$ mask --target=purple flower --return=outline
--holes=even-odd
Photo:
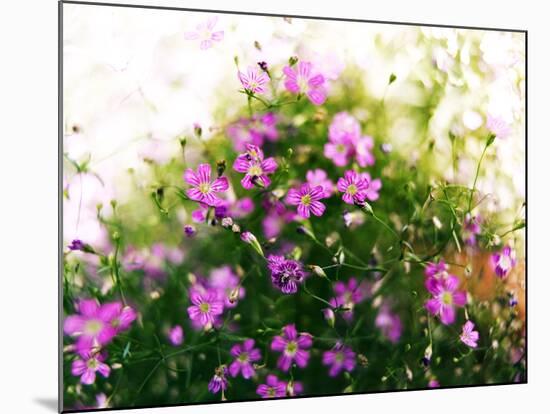
[[[250,189],[257,185],[264,188],[269,186],[271,182],[267,174],[272,174],[277,168],[277,164],[274,159],[271,157],[264,159],[263,151],[257,146],[250,144],[246,144],[246,152],[237,157],[233,165],[233,169],[238,172],[247,174],[241,181],[242,186],[246,189]]]
[[[80,376],[80,382],[86,385],[90,385],[94,383],[96,378],[96,371],[105,378],[109,377],[111,369],[104,361],[106,358],[106,353],[88,353],[74,360],[71,367],[71,372],[73,376]]]
[[[368,136],[361,136],[361,131],[359,123],[353,116],[346,112],[340,112],[335,115],[329,127],[329,134],[328,141],[324,147],[324,155],[333,161],[336,166],[342,167],[348,165],[351,159],[355,158],[360,167],[364,167],[374,165],[375,159],[372,153],[374,142],[372,137]]]
[[[306,94],[309,100],[315,105],[320,105],[324,103],[326,99],[326,91],[324,86],[325,82],[325,77],[321,74],[313,74],[312,65],[310,62],[304,62],[300,61],[297,65],[297,69],[286,65],[283,69],[286,79],[284,84],[286,89],[290,92],[296,94]]]
[[[286,384],[284,381],[280,381],[275,375],[269,374],[266,379],[266,384],[260,384],[257,388],[256,392],[263,398],[269,398],[286,397]]]
[[[337,184],[337,188],[340,192],[344,193],[342,197],[345,203],[349,204],[360,203],[364,202],[364,201],[367,196],[367,194],[369,183],[365,180],[360,177],[358,173],[352,170],[345,171],[344,177],[339,178]]]
[[[184,33],[185,40],[200,40],[200,47],[203,51],[212,47],[214,41],[218,42],[223,40],[224,35],[224,31],[214,31],[214,28],[218,19],[217,16],[213,16],[206,21],[196,26],[196,31],[189,31]]]
[[[277,362],[277,367],[283,371],[288,371],[293,361],[295,362],[298,367],[303,368],[307,365],[309,358],[309,353],[307,349],[311,348],[313,342],[312,337],[309,333],[302,333],[298,334],[294,324],[289,324],[282,328],[283,335],[274,336],[271,346],[272,350],[282,353]]]
[[[474,330],[475,324],[469,320],[465,322],[462,328],[462,332],[460,336],[460,339],[463,343],[472,348],[477,348],[477,342],[479,338],[479,333]]]
[[[189,168],[185,171],[184,176],[185,181],[192,186],[186,193],[191,200],[198,201],[207,205],[216,207],[222,203],[222,200],[217,197],[216,193],[227,191],[229,187],[228,181],[226,177],[220,177],[211,182],[211,168],[209,164],[199,164],[196,174],[192,169]]]
[[[453,275],[449,275],[444,279],[428,278],[426,281],[426,287],[433,297],[426,302],[425,307],[431,314],[439,316],[443,324],[448,325],[454,323],[455,319],[455,307],[463,307],[466,303],[466,291],[458,291],[459,283],[459,279]]]
[[[428,383],[428,388],[439,388],[440,386],[440,385],[439,381],[435,379],[431,379]]]
[[[327,174],[324,170],[320,169],[311,170],[307,171],[306,175],[306,179],[309,184],[312,188],[319,186],[323,187],[323,198],[329,198],[334,191],[334,183],[328,178]]]
[[[380,329],[382,333],[389,341],[393,343],[397,343],[401,337],[402,329],[402,325],[400,317],[396,314],[392,313],[388,305],[385,304],[381,306],[379,311],[375,320],[375,325]]]
[[[448,277],[448,266],[442,259],[436,263],[431,262],[427,264],[424,272],[426,277],[429,278],[442,279]]]
[[[324,204],[319,201],[324,198],[324,190],[322,186],[311,187],[309,183],[303,183],[299,189],[290,189],[286,197],[286,200],[289,204],[298,206],[297,209],[299,215],[304,218],[309,218],[311,212],[316,216],[322,216],[326,208]]]
[[[298,288],[298,284],[302,282],[306,274],[301,263],[291,259],[287,259],[283,256],[271,255],[267,257],[268,263],[268,267],[271,273],[271,278],[273,285],[280,289],[284,294],[292,294],[297,292]]]
[[[190,224],[185,224],[183,230],[184,228],[184,235],[185,233],[186,237],[191,238],[195,236],[197,232],[196,227]]]
[[[242,373],[243,378],[248,379],[252,377],[255,373],[252,363],[261,359],[261,355],[259,349],[254,347],[255,341],[252,339],[247,339],[241,344],[237,344],[232,347],[230,353],[236,359],[229,365],[229,371],[232,377],[236,377],[239,373]]]
[[[269,81],[269,77],[263,70],[253,67],[248,67],[246,73],[239,71],[238,74],[239,79],[245,90],[247,90],[253,93],[262,94],[266,91],[265,86]]]
[[[379,197],[379,191],[382,186],[381,180],[377,178],[373,180],[368,172],[363,172],[365,173],[360,173],[360,178],[364,180],[368,183],[368,187],[365,193],[366,197],[369,201],[376,201]]]
[[[190,298],[192,305],[187,308],[188,314],[191,320],[199,322],[202,326],[213,325],[215,317],[223,313],[223,303],[218,300],[217,291],[209,290],[203,293],[192,289],[190,293]]]
[[[329,376],[333,377],[337,376],[340,372],[344,370],[350,372],[355,368],[356,363],[355,356],[355,352],[351,348],[340,343],[337,343],[333,349],[329,351],[323,353],[322,363],[325,365],[330,366]]]
[[[245,289],[240,284],[240,279],[232,270],[228,265],[211,270],[209,280],[209,286],[218,292],[218,300],[222,301],[225,308],[233,308],[237,306],[238,300],[245,297]]]
[[[505,278],[511,269],[515,266],[516,262],[516,256],[515,251],[508,245],[504,247],[500,253],[496,253],[491,256],[491,259],[495,274],[501,279]]]
[[[470,246],[476,246],[476,236],[481,233],[481,228],[479,222],[479,217],[471,217],[469,213],[466,216],[462,233],[464,242]]]
[[[72,241],[70,245],[68,245],[68,249],[72,251],[84,251],[85,249],[86,244],[80,240],[78,239],[76,239]]]
[[[66,318],[64,324],[64,332],[68,335],[78,338],[76,343],[76,347],[78,354],[85,355],[95,348],[103,346],[109,343],[114,337],[118,333],[129,328],[129,327],[137,315],[133,309],[129,307],[123,307],[121,303],[117,302],[104,304],[102,307],[96,300],[80,300],[77,305],[79,315],[71,315]]]
[[[226,391],[228,384],[228,382],[226,378],[226,374],[227,370],[225,366],[221,366],[215,369],[215,373],[208,385],[208,389],[211,393],[215,394],[221,391]]]
[[[350,278],[347,284],[341,281],[335,282],[333,289],[336,296],[330,300],[330,304],[334,307],[343,307],[347,309],[341,313],[343,319],[350,320],[353,318],[353,310],[355,305],[363,301],[369,294],[369,285],[364,282],[359,284],[355,278]]]
[[[168,336],[170,343],[174,346],[179,346],[183,343],[184,337],[184,333],[182,327],[179,325],[175,325],[175,326],[171,328],[168,334]]]

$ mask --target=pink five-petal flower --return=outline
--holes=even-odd
[[[309,62],[305,62],[299,61],[296,68],[285,66],[283,69],[286,79],[284,84],[286,89],[290,92],[296,94],[304,93],[314,105],[320,105],[324,103],[326,99],[326,91],[324,86],[325,80],[323,74],[312,74],[312,64]]]
[[[264,159],[263,151],[258,147],[252,144],[246,144],[246,152],[237,157],[233,165],[233,169],[238,172],[246,174],[241,181],[242,186],[246,189],[250,189],[257,185],[264,188],[270,185],[271,181],[268,175],[272,174],[277,168],[277,162],[271,157]]]
[[[344,177],[339,178],[337,182],[337,187],[338,191],[344,193],[342,197],[343,201],[348,204],[360,203],[364,202],[365,198],[366,198],[369,184],[366,180],[362,179],[358,173],[352,170],[345,171]]]
[[[80,376],[80,382],[86,385],[90,385],[94,383],[96,378],[96,372],[97,372],[106,378],[110,375],[110,367],[103,362],[106,358],[106,353],[95,353],[97,354],[88,353],[74,360],[71,367],[71,372],[73,376]]]
[[[239,71],[238,74],[239,79],[244,89],[256,94],[262,94],[265,92],[267,83],[269,82],[269,76],[261,69],[248,66],[246,73]]]
[[[327,173],[323,169],[319,169],[311,170],[307,171],[306,175],[306,179],[312,188],[319,186],[323,187],[323,198],[329,198],[334,191],[334,184],[328,177]]]
[[[324,198],[324,190],[322,186],[317,186],[313,188],[307,183],[303,183],[299,189],[289,189],[286,200],[289,204],[297,206],[297,210],[299,215],[304,218],[310,218],[310,212],[316,216],[322,216],[326,208],[324,204],[319,201]]]
[[[198,322],[201,326],[213,325],[215,317],[223,313],[223,303],[218,298],[217,292],[213,290],[209,290],[205,292],[199,292],[193,289],[190,294],[190,300],[192,304],[187,310],[191,320]]]
[[[190,31],[183,33],[186,40],[200,40],[200,47],[203,51],[212,47],[214,41],[218,42],[223,40],[224,35],[224,31],[214,31],[214,28],[217,22],[217,16],[213,16],[206,21],[197,25],[195,31]]]
[[[379,197],[379,192],[382,187],[382,181],[378,178],[372,179],[368,172],[360,173],[360,178],[364,180],[368,183],[368,187],[365,192],[366,198],[370,201],[376,201]]]
[[[251,378],[255,373],[252,363],[261,360],[261,354],[259,349],[254,347],[255,341],[252,339],[247,339],[241,344],[237,344],[232,347],[230,351],[231,355],[236,359],[229,365],[229,372],[232,377],[236,377],[240,372],[245,379]]]
[[[355,352],[351,348],[340,343],[337,343],[333,349],[329,351],[324,352],[322,362],[325,365],[330,366],[329,376],[334,377],[344,370],[350,372],[355,368],[356,363],[355,356]]]
[[[312,336],[308,333],[302,333],[298,334],[294,324],[290,324],[283,327],[282,334],[274,337],[271,346],[272,350],[282,353],[278,360],[277,365],[282,371],[288,371],[293,361],[295,362],[298,367],[303,368],[307,365],[309,358],[309,353],[307,350],[313,345]]]
[[[271,374],[266,377],[266,384],[260,384],[257,388],[256,392],[263,398],[269,398],[286,397],[286,382],[279,380],[275,375]]]
[[[168,334],[168,338],[170,342],[173,346],[178,346],[182,344],[184,340],[184,332],[181,326],[180,325],[176,325],[170,329]]]
[[[477,348],[477,342],[479,338],[479,333],[474,330],[475,324],[469,320],[465,322],[462,328],[462,332],[460,336],[460,339],[463,343],[472,348]]]
[[[442,323],[446,325],[454,323],[455,319],[455,307],[463,307],[467,302],[466,291],[458,291],[459,283],[459,279],[453,275],[448,275],[446,278],[442,279],[429,278],[425,281],[427,290],[434,296],[427,301],[425,307],[432,315],[440,317]]]
[[[220,177],[211,182],[211,168],[209,164],[200,164],[196,172],[189,168],[185,171],[184,176],[185,181],[192,186],[186,193],[191,200],[197,201],[215,207],[223,203],[221,199],[217,197],[216,193],[222,192],[226,191],[229,187],[228,181],[226,177]]]

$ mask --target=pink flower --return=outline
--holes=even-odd
[[[236,359],[229,365],[229,372],[232,377],[236,377],[239,373],[242,373],[243,378],[248,379],[255,375],[255,371],[252,363],[260,360],[261,358],[260,350],[258,348],[254,348],[255,341],[252,339],[247,339],[241,344],[237,344],[232,347],[230,353]]]
[[[312,74],[312,64],[309,62],[305,62],[299,61],[296,69],[287,65],[283,69],[286,79],[284,84],[286,89],[290,92],[296,94],[300,94],[305,93],[311,102],[316,105],[320,105],[324,103],[326,99],[326,91],[324,87],[325,80],[322,74]]]
[[[170,329],[168,336],[170,343],[175,346],[178,346],[182,344],[184,339],[184,333],[182,327],[179,325],[175,325],[174,327]]]
[[[479,338],[479,333],[474,330],[475,326],[474,323],[469,320],[463,325],[461,336],[460,334],[460,339],[463,343],[472,348],[477,348],[477,342]]]
[[[426,281],[426,289],[434,296],[426,302],[425,307],[431,314],[439,316],[443,324],[448,325],[454,323],[455,319],[455,307],[463,307],[466,303],[466,291],[458,291],[459,283],[459,279],[453,275],[449,275],[443,279],[428,278]]]
[[[230,266],[225,265],[214,269],[210,272],[209,285],[212,289],[217,290],[218,298],[223,303],[225,308],[233,308],[237,306],[238,300],[245,297],[245,288],[240,285],[240,279],[233,271]]]
[[[191,200],[197,201],[214,207],[221,204],[222,200],[216,196],[216,193],[227,191],[229,187],[228,181],[226,177],[220,177],[211,182],[211,168],[209,164],[199,164],[196,174],[193,170],[189,168],[185,171],[184,176],[185,181],[192,186],[186,193]]]
[[[309,333],[298,333],[294,324],[290,324],[283,327],[283,336],[275,336],[271,344],[271,349],[282,353],[278,360],[277,365],[282,371],[288,371],[293,361],[295,362],[298,367],[303,368],[307,365],[309,358],[309,353],[307,349],[311,348],[313,342],[312,337]]]
[[[239,71],[238,74],[239,79],[244,88],[244,89],[256,94],[263,94],[266,89],[266,85],[269,81],[269,76],[263,71],[257,68],[253,67],[248,67],[246,73]]]
[[[426,277],[429,278],[442,279],[448,277],[448,266],[442,259],[436,263],[431,262],[427,264],[424,272]]]
[[[334,307],[343,307],[347,309],[340,313],[344,319],[350,321],[353,317],[353,312],[355,305],[360,303],[368,297],[370,293],[370,287],[367,282],[358,283],[356,278],[351,277],[347,283],[340,281],[334,283],[333,289],[336,296],[330,300],[330,304]]]
[[[286,396],[286,384],[284,381],[280,381],[275,375],[269,374],[266,379],[266,384],[260,384],[257,388],[256,393],[265,399],[268,398],[277,398]]]
[[[368,172],[364,172],[360,174],[360,178],[368,182],[368,187],[365,193],[366,197],[369,201],[376,201],[379,197],[379,191],[382,187],[382,181],[378,178],[373,180]]]
[[[345,203],[351,204],[364,202],[364,201],[367,196],[367,194],[369,183],[365,180],[360,177],[358,173],[352,170],[345,171],[344,177],[340,178],[337,183],[337,188],[340,192],[344,193],[342,197]]]
[[[318,186],[313,188],[307,183],[301,185],[300,189],[289,189],[286,200],[289,204],[298,206],[297,208],[298,214],[304,218],[310,218],[310,212],[317,216],[322,216],[326,208],[324,204],[319,201],[324,198],[324,190],[322,186]]]
[[[236,151],[245,151],[247,143],[253,144],[257,146],[263,145],[264,140],[275,141],[278,139],[277,118],[275,114],[271,112],[269,112],[262,115],[255,114],[250,119],[242,118],[228,126],[226,132],[232,141]]]
[[[80,376],[80,382],[86,385],[90,385],[94,383],[96,378],[96,372],[97,372],[106,378],[110,376],[110,367],[103,362],[106,358],[105,353],[98,353],[94,354],[88,353],[74,360],[71,367],[71,372],[73,376]]]
[[[218,300],[217,291],[209,290],[203,293],[193,290],[190,292],[190,300],[192,304],[187,310],[190,318],[194,321],[199,322],[202,326],[213,325],[215,317],[223,313],[223,302]]]
[[[491,260],[493,267],[495,273],[499,278],[504,279],[512,268],[514,267],[517,261],[515,251],[509,246],[505,246],[500,253],[496,253],[491,256]]]
[[[356,160],[360,167],[365,167],[374,165],[375,161],[372,151],[374,144],[372,136],[362,136],[357,142],[355,146]]]
[[[311,170],[307,171],[306,175],[306,179],[312,188],[319,186],[323,187],[323,198],[329,198],[332,194],[334,190],[334,183],[328,178],[327,174],[324,170],[320,169]]]
[[[329,351],[324,352],[322,360],[323,365],[330,366],[329,376],[334,377],[344,370],[350,372],[355,368],[356,363],[355,356],[355,352],[351,348],[340,343],[337,343],[333,349]]]
[[[214,31],[214,27],[217,21],[217,16],[213,16],[206,21],[196,26],[196,31],[191,31],[185,32],[184,36],[186,40],[200,40],[200,47],[203,51],[212,47],[214,41],[218,42],[224,39],[224,31]]]
[[[129,307],[125,307],[119,302],[107,303],[102,306],[95,300],[80,300],[77,306],[79,314],[69,316],[65,319],[64,326],[64,332],[68,335],[78,338],[76,344],[77,352],[81,355],[87,355],[92,349],[106,345],[113,339],[116,334],[124,330],[128,329],[137,316],[134,310]]]
[[[250,144],[246,144],[246,152],[238,156],[233,165],[233,169],[238,172],[246,174],[241,181],[242,186],[246,189],[250,189],[257,185],[261,187],[267,187],[272,183],[268,175],[272,174],[277,168],[277,162],[271,157],[264,159],[263,151],[257,146]]]
[[[381,306],[377,316],[375,320],[375,325],[380,329],[382,333],[389,341],[393,343],[397,343],[401,337],[402,329],[402,325],[400,317],[396,314],[392,312],[387,304]]]

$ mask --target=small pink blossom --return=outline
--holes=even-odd
[[[239,79],[244,89],[252,93],[257,94],[263,94],[266,90],[266,86],[269,81],[269,76],[263,71],[258,68],[254,67],[248,67],[246,73],[239,71],[238,74]]]
[[[312,188],[319,186],[323,187],[323,198],[329,198],[334,191],[334,184],[328,177],[327,173],[323,169],[319,169],[311,170],[307,171],[306,175],[306,179]]]
[[[494,117],[489,115],[487,118],[486,125],[487,129],[491,132],[498,138],[503,139],[509,136],[513,132],[509,124],[505,122],[502,118],[498,117]]]
[[[322,216],[326,208],[324,204],[319,201],[324,198],[324,190],[322,186],[318,186],[313,188],[307,183],[303,183],[299,189],[289,189],[286,200],[289,204],[298,206],[297,209],[299,215],[304,218],[309,218],[311,213],[317,216]]]
[[[302,368],[306,367],[309,360],[309,351],[306,351],[313,345],[312,335],[308,333],[298,333],[294,324],[289,324],[282,328],[282,335],[275,336],[271,344],[271,349],[277,352],[282,352],[277,363],[278,368],[284,371],[288,371],[290,368],[293,361],[295,362],[298,367]]]
[[[286,79],[284,84],[286,89],[290,92],[296,94],[305,94],[314,105],[320,105],[324,103],[326,99],[325,80],[324,76],[319,73],[313,73],[312,63],[308,62],[299,61],[296,68],[288,66],[285,66],[283,69]]]
[[[80,376],[80,382],[86,385],[90,385],[94,383],[96,379],[96,372],[106,378],[109,377],[111,369],[108,365],[104,363],[106,357],[106,353],[97,353],[95,354],[89,353],[74,360],[71,367],[71,372],[73,376]]]
[[[463,343],[472,348],[477,348],[477,342],[479,338],[479,333],[474,330],[475,326],[474,323],[469,320],[463,325],[461,336],[460,334],[460,339]]]
[[[184,176],[185,181],[192,186],[186,193],[191,200],[197,201],[215,207],[221,204],[222,200],[215,194],[222,192],[227,191],[230,186],[226,177],[220,177],[211,182],[211,168],[209,164],[200,164],[196,172],[189,168],[185,171]]]
[[[224,31],[214,31],[214,28],[217,22],[218,18],[217,16],[213,16],[204,22],[197,25],[195,31],[190,31],[183,33],[186,40],[200,40],[200,49],[205,50],[211,48],[214,44],[214,42],[220,42],[224,37]]]
[[[178,346],[182,344],[184,339],[184,333],[182,328],[180,325],[176,325],[170,329],[168,336],[170,343],[174,346]]]
[[[507,276],[511,269],[515,266],[517,261],[515,251],[511,247],[507,245],[502,250],[500,253],[496,253],[491,256],[491,260],[495,274],[501,279],[503,279]]]
[[[223,313],[223,303],[218,299],[218,295],[216,291],[210,290],[203,293],[197,291],[193,289],[190,293],[190,300],[192,304],[187,310],[190,318],[194,321],[199,322],[201,326],[213,325],[215,317]]]
[[[434,296],[426,302],[425,307],[431,314],[439,316],[443,324],[448,325],[454,323],[456,316],[455,307],[463,307],[466,303],[467,297],[465,291],[458,290],[459,286],[459,279],[453,275],[448,275],[445,279],[428,278],[425,283],[427,290]]]
[[[241,181],[242,186],[246,189],[252,189],[256,185],[264,188],[269,186],[271,183],[271,179],[267,176],[272,174],[277,168],[277,164],[274,158],[271,157],[264,159],[263,151],[257,146],[250,144],[246,144],[246,152],[237,157],[233,165],[234,170],[241,173],[245,173],[244,177]]]
[[[345,172],[344,177],[340,178],[337,183],[337,187],[338,191],[344,193],[342,197],[343,201],[348,204],[363,203],[367,195],[369,184],[365,179],[361,178],[359,174],[353,170],[349,170]]]

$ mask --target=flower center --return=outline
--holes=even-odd
[[[337,352],[335,357],[335,361],[338,363],[342,363],[344,360],[344,354],[341,352]]]
[[[260,165],[254,164],[256,165],[252,165],[248,170],[248,174],[251,176],[261,176],[263,173],[263,171]]]
[[[209,40],[211,38],[211,34],[210,30],[206,29],[204,29],[201,33],[202,39],[205,40]]]
[[[90,358],[86,363],[87,367],[93,370],[97,369],[98,365],[98,361],[94,358]]]
[[[294,356],[298,349],[298,346],[296,342],[294,341],[290,341],[287,345],[285,350],[288,355],[290,356]]]
[[[449,292],[444,292],[441,298],[442,302],[446,305],[451,305],[453,302],[453,298],[451,293]]]
[[[242,363],[248,362],[249,357],[248,354],[249,353],[243,352],[238,356],[238,360]]]
[[[271,397],[275,397],[275,389],[272,387],[270,387],[268,391],[268,396]]]
[[[337,144],[336,147],[337,152],[342,153],[346,152],[346,146],[343,144]]]
[[[89,335],[95,335],[99,334],[99,333],[103,327],[103,323],[99,320],[90,320],[86,322],[84,329],[85,333]]]
[[[311,195],[309,194],[307,194],[301,197],[301,204],[306,205],[304,206],[308,206],[310,205],[312,200],[311,199]]]
[[[348,194],[353,195],[357,194],[358,190],[356,185],[354,184],[352,184],[348,186],[347,190]]]
[[[198,188],[201,193],[204,194],[208,194],[210,191],[210,183],[201,183]]]
[[[199,305],[200,312],[201,311],[203,313],[208,313],[210,309],[210,304],[206,302],[204,302]]]
[[[298,85],[300,89],[300,91],[306,91],[308,88],[308,79],[305,78],[301,76],[299,76],[297,80]]]

